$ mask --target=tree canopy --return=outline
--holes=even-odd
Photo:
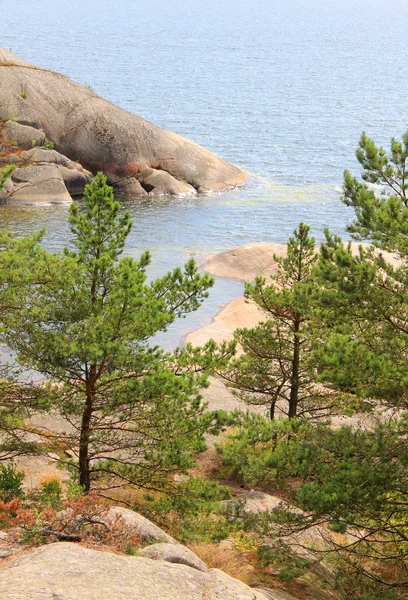
[[[214,282],[208,275],[199,275],[194,261],[190,260],[182,270],[178,268],[147,284],[146,269],[150,261],[150,253],[145,251],[137,261],[122,254],[131,223],[129,214],[121,210],[101,173],[85,189],[84,208],[74,203],[70,208],[70,222],[74,248],[52,255],[41,251],[42,259],[34,271],[39,277],[24,288],[24,297],[20,310],[4,313],[2,339],[16,355],[20,364],[41,374],[48,382],[44,387],[53,409],[67,420],[66,431],[57,436],[55,449],[64,457],[67,450],[73,457],[69,463],[86,491],[108,477],[114,486],[126,482],[143,487],[159,488],[166,480],[168,473],[188,466],[194,453],[203,446],[203,433],[214,424],[214,416],[205,414],[199,391],[206,383],[206,376],[197,365],[215,353],[212,343],[203,350],[166,353],[149,343],[155,333],[163,330],[177,318],[197,308]]]

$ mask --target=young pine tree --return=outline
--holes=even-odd
[[[254,285],[246,284],[245,296],[255,302],[263,311],[267,320],[253,329],[239,329],[235,331],[235,340],[242,348],[243,354],[231,362],[229,368],[223,375],[239,397],[249,404],[268,407],[270,418],[274,420],[276,407],[290,418],[298,416],[316,417],[328,411],[330,402],[327,402],[327,394],[316,386],[313,359],[311,347],[313,337],[312,328],[311,296],[313,291],[312,274],[317,258],[315,251],[315,239],[309,236],[309,227],[302,222],[289,240],[286,258],[274,257],[279,265],[279,272],[267,283],[265,278],[257,278]]]
[[[356,155],[363,169],[361,182],[345,171],[343,202],[354,207],[356,219],[349,229],[357,239],[366,239],[374,244],[368,248],[360,247],[359,252],[353,255],[350,245],[345,246],[339,238],[327,232],[326,243],[322,245],[318,276],[323,288],[322,300],[325,311],[324,317],[329,324],[332,333],[320,354],[322,377],[342,389],[353,392],[358,396],[380,400],[393,408],[408,408],[408,366],[406,358],[408,350],[408,208],[406,164],[408,153],[408,132],[400,143],[393,138],[389,155],[363,133]],[[384,249],[391,254],[383,254]]]
[[[50,257],[50,268],[45,261],[43,268],[44,284],[31,286],[27,291],[24,309],[6,314],[3,340],[16,354],[21,365],[39,372],[49,380],[48,391],[53,399],[53,410],[67,419],[71,426],[65,433],[56,434],[59,451],[70,449],[75,458],[71,465],[85,491],[107,479],[110,485],[130,484],[157,489],[165,485],[167,476],[176,469],[185,469],[191,462],[191,457],[203,444],[203,433],[213,422],[213,416],[204,416],[199,390],[206,385],[206,375],[194,367],[198,354],[179,351],[169,354],[149,345],[149,339],[179,317],[197,308],[214,282],[209,276],[200,276],[192,259],[185,266],[184,271],[178,268],[155,281],[147,284],[145,271],[150,261],[150,253],[144,252],[138,261],[122,256],[125,243],[131,228],[130,214],[121,211],[102,173],[85,189],[84,210],[77,203],[71,206],[69,219],[75,249]],[[211,356],[214,347],[210,344],[200,357]]]
[[[355,210],[355,220],[349,229],[354,237],[372,242],[372,247],[360,247],[356,254],[336,236],[326,232],[326,243],[322,245],[316,278],[319,283],[320,315],[329,334],[317,356],[321,380],[364,401],[377,417],[378,423],[367,430],[351,427],[315,432],[299,447],[306,480],[296,496],[300,505],[314,521],[332,522],[337,530],[345,531],[350,527],[354,533],[348,543],[336,549],[354,575],[364,575],[371,581],[383,586],[383,598],[387,589],[395,590],[396,598],[407,598],[408,580],[407,511],[408,475],[407,467],[408,351],[408,206],[407,185],[408,133],[404,133],[401,143],[393,138],[389,154],[363,133],[356,154],[362,169],[362,182],[345,172],[343,201]],[[383,412],[384,405],[392,410]]]

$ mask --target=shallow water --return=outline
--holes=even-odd
[[[105,0],[23,0],[10,4],[0,0],[2,19],[0,43],[26,60],[64,73],[122,107],[201,144],[244,169],[250,175],[247,186],[239,190],[194,198],[155,198],[124,202],[135,220],[126,251],[134,256],[147,247],[153,252],[152,278],[191,256],[201,256],[253,241],[284,242],[300,220],[309,223],[319,240],[325,226],[342,235],[353,214],[339,200],[343,168],[359,171],[353,154],[362,129],[384,145],[407,129],[407,106],[406,101],[408,76],[407,47],[408,3],[401,0],[276,1],[208,0],[152,0],[148,3],[131,0],[121,0],[114,4]],[[66,206],[0,208],[1,223],[23,233],[46,226],[46,246],[55,251],[69,241]],[[186,332],[209,321],[222,304],[241,294],[242,285],[220,279],[208,302],[200,310],[161,339],[165,345],[175,345]]]

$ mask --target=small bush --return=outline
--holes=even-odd
[[[170,530],[171,534],[183,543],[204,542],[213,542],[222,540],[229,536],[230,532],[235,530],[235,524],[223,515],[219,502],[231,497],[230,489],[215,482],[197,477],[192,477],[180,484],[175,494],[167,494],[157,498],[145,496],[145,505],[137,508],[146,512],[147,516],[158,522],[163,526]]]
[[[63,489],[62,488],[61,482],[58,478],[52,477],[51,478],[43,479],[40,485],[41,495],[41,499],[43,503],[50,506],[55,509],[59,509],[61,506]]]
[[[23,497],[22,485],[25,475],[24,471],[18,471],[14,463],[12,461],[7,465],[0,464],[0,499],[4,502],[9,502],[14,499]]]
[[[279,571],[278,577],[280,581],[285,582],[297,577],[301,576],[305,569],[309,566],[308,562],[292,554],[289,548],[284,544],[280,544],[275,546],[263,545],[258,548],[257,553],[260,566],[265,567],[272,565]]]

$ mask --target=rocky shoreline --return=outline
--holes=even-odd
[[[186,138],[160,128],[122,109],[99,97],[90,89],[75,83],[63,75],[31,64],[0,48],[0,168],[12,164],[17,167],[0,200],[5,203],[70,202],[72,196],[80,195],[90,175],[103,170],[116,194],[126,197],[169,195],[188,195],[236,187],[245,184],[246,176],[241,170]]]
[[[206,262],[203,270],[216,277],[237,279],[246,282],[253,282],[257,276],[268,278],[277,274],[278,270],[278,263],[274,260],[274,256],[282,257],[286,255],[287,248],[286,244],[279,244],[267,242],[253,242],[223,252],[206,256]],[[265,317],[261,310],[252,302],[241,297],[224,306],[220,312],[216,315],[211,323],[188,334],[185,341],[195,346],[203,345],[210,339],[214,339],[218,343],[231,340],[233,336],[233,331],[238,328],[253,328]],[[393,254],[383,251],[382,254],[387,261],[394,266],[399,264],[398,258]],[[370,244],[361,244],[353,242],[351,245],[353,254],[357,254],[360,245],[367,247]]]

